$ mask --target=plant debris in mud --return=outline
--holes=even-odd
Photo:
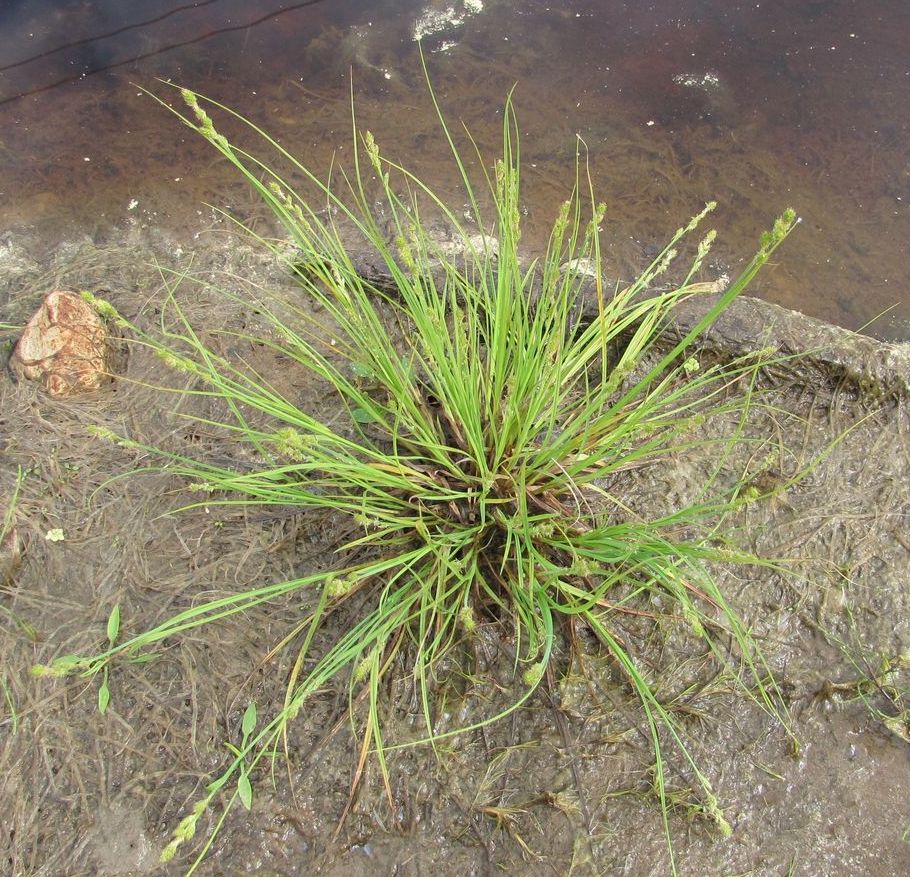
[[[704,234],[677,282],[658,292],[654,280],[667,277],[683,239],[697,231],[713,204],[680,230],[634,283],[621,290],[604,290],[598,230],[604,212],[583,172],[556,218],[546,253],[529,267],[520,261],[520,167],[517,126],[511,100],[505,105],[502,155],[483,179],[494,213],[490,224],[441,112],[439,117],[478,224],[469,228],[421,180],[381,154],[372,134],[355,129],[354,167],[336,184],[322,182],[264,132],[240,118],[274,153],[267,162],[226,139],[208,113],[232,111],[183,90],[191,115],[178,115],[239,169],[280,222],[294,247],[250,233],[289,265],[305,295],[320,306],[320,322],[291,304],[261,298],[251,303],[269,330],[224,337],[267,346],[310,376],[334,388],[339,413],[330,423],[304,410],[242,360],[223,355],[183,314],[176,294],[185,277],[173,276],[168,306],[176,322],[156,336],[142,331],[105,302],[92,298],[99,310],[193,381],[191,391],[222,404],[228,416],[221,422],[248,451],[234,464],[167,453],[100,430],[110,439],[158,454],[169,471],[189,477],[205,504],[295,506],[345,515],[357,531],[338,545],[332,568],[192,606],[152,629],[121,642],[119,609],[108,624],[109,648],[94,656],[69,656],[35,670],[42,675],[105,675],[98,704],[108,706],[107,670],[112,660],[146,661],[161,641],[297,590],[310,594],[309,610],[281,644],[298,648],[284,703],[264,720],[251,703],[230,762],[178,827],[162,858],[171,859],[219,794],[252,807],[254,768],[274,757],[289,722],[332,680],[347,679],[353,713],[363,720],[354,784],[372,754],[389,784],[386,754],[390,748],[428,743],[496,721],[521,706],[545,679],[559,646],[583,631],[611,656],[637,695],[655,752],[655,782],[670,837],[662,744],[675,744],[686,760],[704,812],[723,833],[730,830],[707,778],[688,754],[682,732],[615,623],[618,614],[642,605],[706,644],[719,663],[732,664],[745,692],[776,712],[775,693],[759,651],[712,578],[710,564],[760,562],[726,545],[720,528],[725,514],[751,497],[708,481],[698,501],[654,519],[642,519],[617,490],[623,473],[693,447],[692,428],[720,411],[745,418],[762,354],[722,364],[700,365],[692,345],[751,280],[796,224],[791,210],[778,219],[745,269],[690,331],[668,348],[656,343],[676,304],[713,288],[697,279],[715,233]],[[438,730],[434,692],[443,667],[467,667],[481,625],[492,625],[512,647],[517,694],[504,709],[470,717],[465,728]],[[382,688],[406,658],[422,708],[425,728],[410,739],[383,738]],[[364,278],[351,257],[352,238],[376,253],[395,291]],[[317,647],[338,607],[349,601],[359,615],[327,648]],[[442,214],[460,245],[440,244],[422,217]],[[598,306],[594,320],[581,324],[577,299],[593,287]],[[303,185],[318,188],[324,210],[299,194]],[[381,190],[383,221],[378,221],[372,186]],[[720,460],[737,436],[716,442]]]

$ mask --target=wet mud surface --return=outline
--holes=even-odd
[[[29,668],[61,654],[92,652],[103,645],[109,609],[120,602],[125,634],[143,629],[200,600],[304,573],[328,562],[342,524],[317,513],[208,507],[174,510],[199,498],[166,471],[139,473],[155,459],[88,434],[97,424],[163,448],[235,460],[241,452],[229,436],[180,417],[213,412],[149,352],[130,344],[124,376],[100,391],[77,400],[57,400],[0,374],[0,494],[11,498],[19,467],[25,474],[13,517],[25,551],[2,585],[0,627],[0,871],[18,876],[183,874],[191,858],[160,866],[157,858],[174,827],[225,763],[250,698],[264,715],[281,703],[293,656],[268,652],[299,620],[310,598],[300,594],[166,642],[151,664],[114,664],[107,715],[96,711],[98,681],[32,679]],[[910,746],[906,739],[910,622],[907,521],[910,514],[910,417],[901,391],[828,373],[816,365],[765,374],[763,404],[755,407],[737,451],[720,461],[693,448],[666,465],[630,474],[622,495],[638,512],[655,513],[693,499],[711,474],[730,484],[748,469],[764,486],[806,474],[777,495],[748,505],[724,524],[736,543],[780,565],[716,570],[722,589],[757,639],[789,709],[790,731],[750,699],[673,617],[650,605],[655,622],[618,614],[615,621],[680,724],[734,831],[724,839],[702,815],[688,766],[666,741],[668,787],[674,804],[669,819],[679,873],[690,877],[863,875],[889,877],[910,872],[910,847],[900,839],[910,822]],[[348,721],[345,682],[309,702],[290,729],[290,759],[255,777],[253,810],[233,809],[198,873],[216,875],[666,875],[671,870],[653,781],[653,756],[643,716],[619,669],[581,637],[573,660],[565,643],[551,677],[528,705],[498,725],[450,739],[436,751],[406,748],[390,752],[391,802],[373,764],[351,799],[358,749]],[[150,228],[125,224],[115,236],[81,237],[48,254],[27,238],[9,237],[0,248],[0,321],[21,326],[51,288],[92,289],[143,328],[158,325],[164,284],[158,267],[189,270],[239,292],[247,282],[294,296],[284,272],[221,225],[201,229],[192,248]],[[513,685],[509,647],[492,623],[481,629],[482,684],[446,688],[440,730],[507,704]],[[248,359],[307,409],[330,418],[334,399],[254,346],[222,352]],[[194,324],[205,329],[255,326],[250,310],[198,288],[182,302]],[[390,742],[408,738],[420,724],[420,705],[403,681],[383,692]],[[349,622],[339,614],[323,631],[326,643]],[[711,435],[735,431],[737,423],[708,419]],[[216,808],[199,825],[202,839],[220,815]]]

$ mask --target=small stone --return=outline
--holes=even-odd
[[[96,390],[107,380],[109,352],[107,331],[101,319],[90,304],[74,293],[55,290],[47,296],[39,309],[27,324],[14,350],[10,365],[15,374],[26,379],[42,381],[47,392],[53,396],[68,396]]]

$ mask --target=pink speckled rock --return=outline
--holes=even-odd
[[[103,323],[91,305],[72,292],[55,291],[47,295],[39,309],[27,324],[15,348],[10,364],[16,374],[27,379],[42,381],[48,393],[54,396],[69,396],[98,389],[107,378],[108,353],[107,332]]]

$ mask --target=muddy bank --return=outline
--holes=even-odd
[[[265,659],[306,610],[305,593],[168,642],[151,664],[114,666],[107,715],[96,712],[97,681],[33,679],[28,668],[59,655],[100,649],[110,608],[120,603],[125,634],[146,628],[202,599],[299,575],[329,562],[342,523],[313,512],[202,507],[174,513],[199,497],[166,471],[115,477],[157,464],[150,455],[99,440],[87,431],[92,424],[177,452],[234,460],[241,452],[230,435],[182,416],[213,417],[219,410],[140,346],[132,345],[121,380],[80,400],[53,400],[31,385],[0,374],[0,491],[9,498],[20,469],[25,473],[14,513],[24,557],[0,590],[0,813],[0,863],[12,875],[179,874],[191,860],[158,866],[159,849],[225,761],[250,698],[264,715],[281,703],[294,653]],[[655,513],[694,498],[710,475],[731,484],[747,470],[761,483],[781,484],[810,468],[777,496],[750,504],[725,524],[737,543],[782,566],[716,571],[721,585],[758,640],[792,714],[790,733],[752,701],[654,605],[655,625],[617,616],[616,623],[678,719],[734,830],[724,839],[702,818],[688,767],[668,744],[671,825],[680,875],[867,875],[889,877],[910,871],[910,848],[900,840],[909,821],[910,751],[906,738],[910,614],[908,581],[910,490],[906,350],[842,332],[767,304],[742,299],[709,334],[710,354],[739,353],[754,343],[809,355],[801,364],[765,375],[763,404],[755,407],[736,450],[721,461],[692,447],[669,464],[634,472],[623,495],[640,513]],[[256,778],[253,809],[234,809],[198,873],[218,875],[618,874],[640,877],[670,873],[653,783],[653,757],[644,718],[616,666],[581,641],[581,663],[559,654],[554,680],[524,709],[497,726],[455,738],[437,752],[408,748],[391,752],[392,803],[371,767],[339,829],[357,760],[344,681],[310,703],[292,727],[289,764]],[[52,288],[93,289],[146,330],[161,326],[163,296],[182,271],[241,294],[246,284],[294,297],[287,272],[220,225],[201,233],[192,249],[148,228],[73,242],[48,255],[11,236],[0,246],[0,323],[22,324]],[[507,702],[511,683],[507,648],[492,625],[481,633],[489,658],[483,686],[447,690],[447,722],[462,722]],[[222,353],[247,359],[301,406],[331,418],[334,399],[262,348],[245,343]],[[176,289],[191,321],[204,330],[256,328],[256,313],[186,279]],[[421,709],[404,681],[385,692],[390,738],[406,737]],[[709,417],[705,435],[734,434],[738,423]],[[337,616],[323,634],[327,643],[349,620]]]

